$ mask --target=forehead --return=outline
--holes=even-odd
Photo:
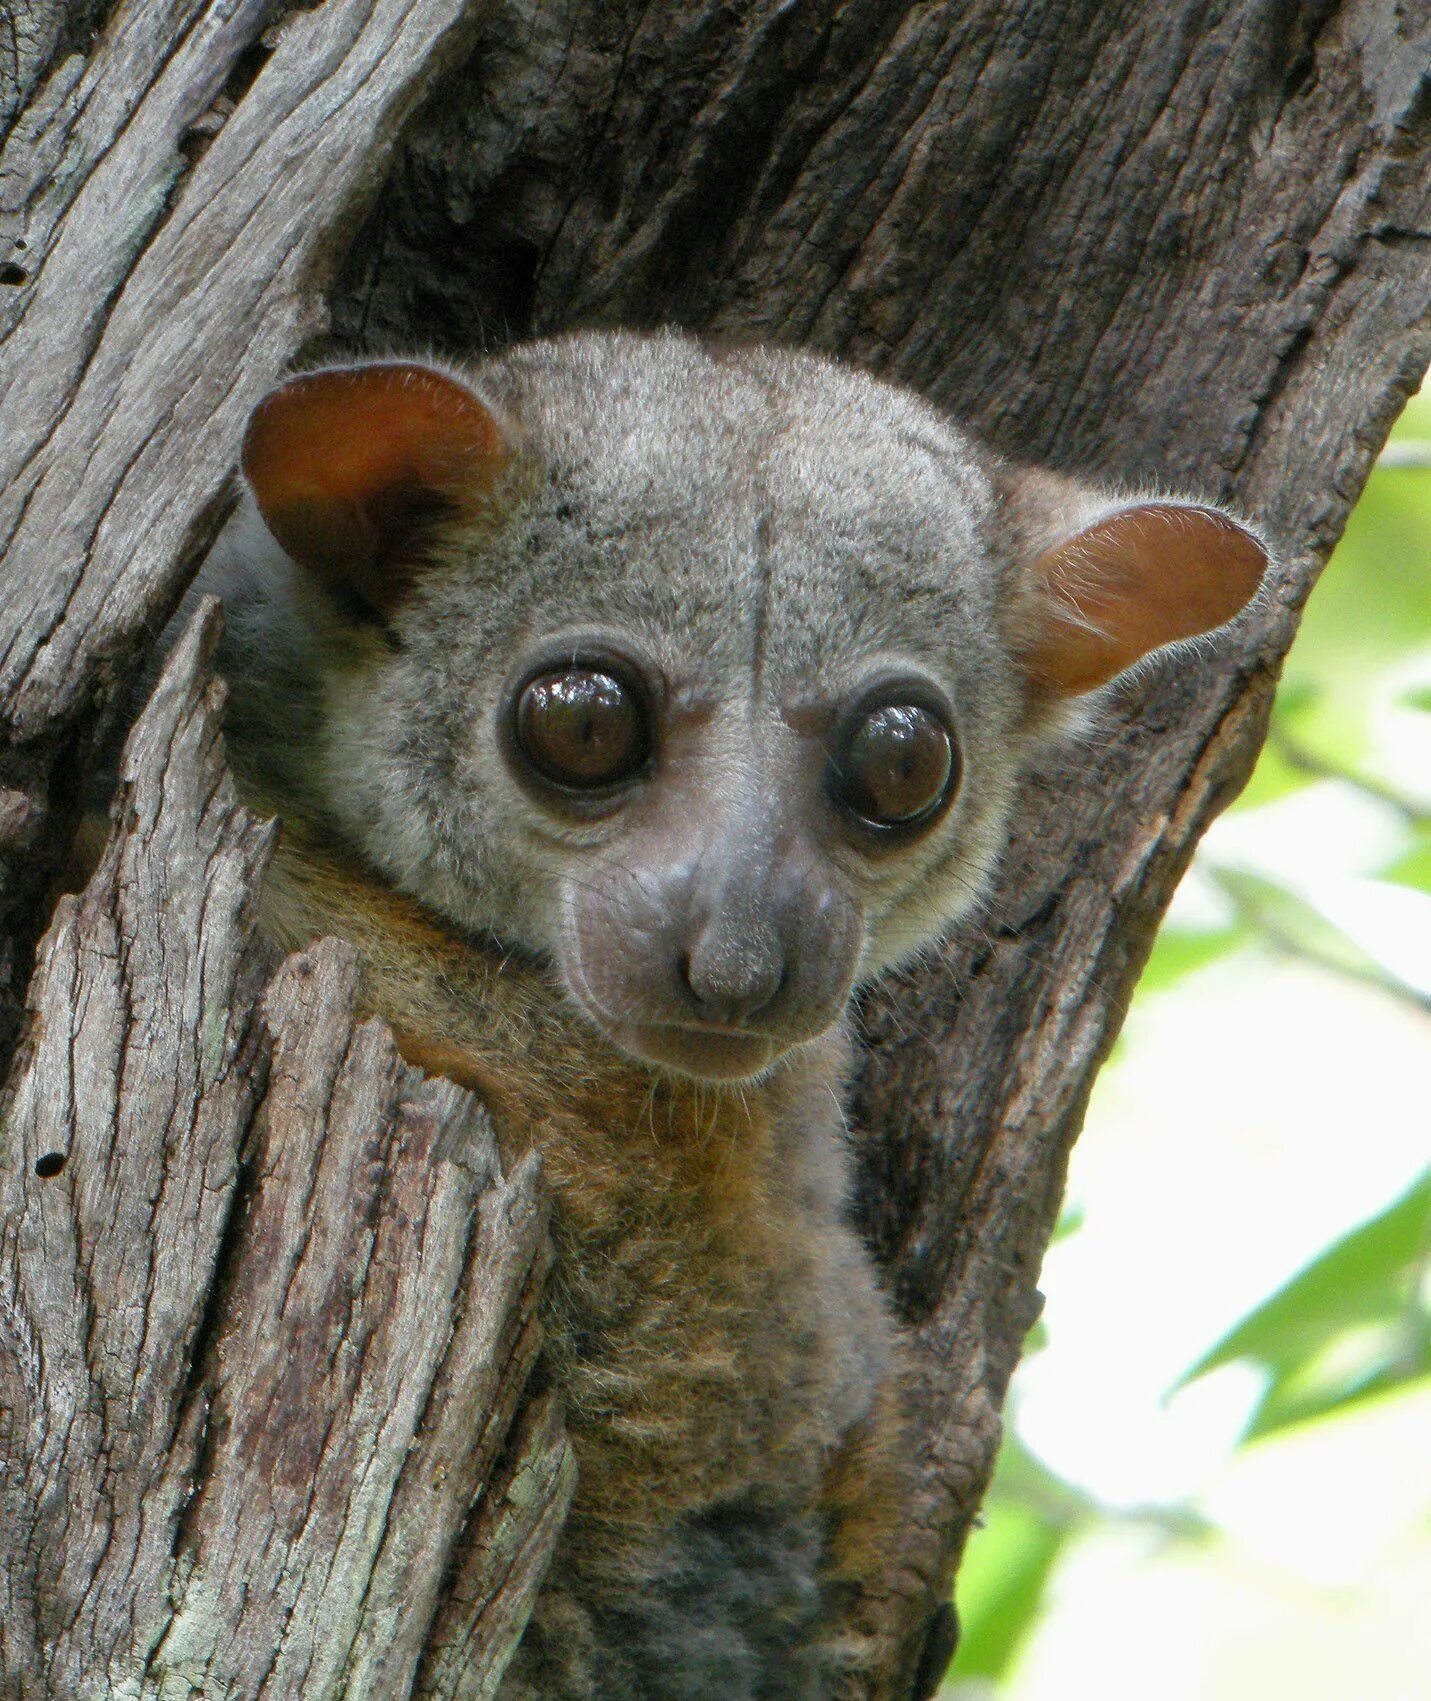
[[[511,413],[536,473],[536,489],[522,521],[526,559],[540,564],[534,602],[552,620],[633,628],[671,670],[689,676],[739,663],[758,663],[773,689],[798,690],[802,681],[885,655],[936,665],[964,632],[989,629],[998,586],[987,546],[994,498],[977,451],[958,431],[919,401],[855,372],[803,355],[761,349],[714,355],[684,338],[605,338],[530,346],[482,378],[482,388]]]

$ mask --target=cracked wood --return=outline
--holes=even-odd
[[[381,1023],[352,1024],[358,974],[350,951],[332,940],[290,959],[265,985],[271,957],[254,936],[253,894],[270,835],[241,809],[223,769],[207,667],[213,609],[181,642],[127,748],[112,842],[83,894],[63,900],[35,976],[28,1032],[3,1111],[0,1213],[0,1682],[17,1699],[78,1695],[470,1698],[490,1695],[563,1518],[573,1479],[568,1449],[548,1396],[513,1424],[540,1342],[536,1313],[550,1252],[535,1160],[504,1178],[486,1113],[461,1089],[406,1067]]]
[[[1214,658],[1148,675],[1124,692],[1087,748],[1056,754],[1026,786],[1006,867],[990,909],[932,960],[871,994],[857,1095],[864,1169],[862,1217],[917,1341],[926,1515],[906,1533],[908,1602],[890,1669],[914,1669],[930,1604],[944,1592],[993,1463],[1003,1391],[1037,1304],[1036,1276],[1093,1072],[1112,1039],[1158,917],[1205,824],[1246,777],[1295,618],[1397,409],[1431,353],[1431,128],[1425,23],[1392,0],[1236,0],[1173,11],[1155,4],[759,0],[737,9],[699,0],[496,0],[471,12],[472,50],[417,120],[344,264],[332,305],[337,344],[438,348],[462,357],[513,336],[577,323],[680,324],[725,336],[766,335],[852,356],[952,407],[1012,454],[1231,499],[1266,519],[1281,560],[1265,602]],[[272,112],[319,114],[294,88],[344,73],[287,46],[395,11],[327,3],[293,21],[251,87],[230,81],[233,116],[203,113],[215,80],[206,68],[187,96],[130,68],[168,62],[155,14],[120,5],[93,47],[76,21],[105,7],[37,8],[18,66],[0,193],[0,260],[26,274],[10,315],[66,277],[77,294],[51,297],[53,372],[3,367],[28,398],[6,515],[30,550],[9,555],[0,846],[10,852],[11,973],[47,918],[38,899],[95,711],[172,602],[186,556],[205,531],[244,409],[323,314],[312,294],[388,148],[408,69],[430,63],[413,44],[367,59],[366,102],[336,102],[289,155]],[[81,286],[62,245],[77,233],[84,167],[114,153],[141,195],[93,239],[106,267]],[[467,1657],[499,1662],[451,1626],[419,1665],[419,1684]],[[95,1080],[121,1056],[122,1014],[81,1041]],[[67,910],[73,952],[107,950],[104,916]],[[68,173],[38,166],[50,111],[75,147]],[[461,1561],[449,1605],[483,1596]],[[474,1517],[504,1528],[495,1487]]]

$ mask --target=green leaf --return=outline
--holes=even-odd
[[[1370,757],[1387,671],[1412,662],[1431,636],[1431,575],[1424,568],[1431,551],[1431,473],[1384,468],[1373,473],[1350,518],[1344,535],[1308,603],[1285,668],[1275,714],[1302,745],[1336,766],[1358,768]],[[1425,437],[1431,397],[1424,394],[1409,404],[1392,438]],[[1266,785],[1259,772],[1253,786]]]
[[[1008,1499],[989,1504],[984,1527],[973,1536],[959,1574],[957,1596],[961,1640],[951,1674],[953,1678],[983,1677],[994,1681],[1004,1677],[1039,1616],[1047,1584],[1070,1531],[1065,1527],[1046,1521],[1031,1509]]]
[[[959,1572],[956,1595],[961,1639],[950,1677],[998,1680],[1006,1675],[1021,1646],[1039,1618],[1049,1578],[1068,1539],[1102,1513],[1096,1501],[1051,1471],[1022,1444],[1012,1426],[1005,1435],[980,1526],[972,1536]]]
[[[1081,1204],[1076,1204],[1065,1201],[1052,1234],[1050,1244],[1059,1244],[1078,1232],[1084,1227],[1086,1219],[1086,1208]]]
[[[1252,933],[1246,926],[1236,925],[1199,930],[1174,925],[1164,927],[1158,935],[1138,985],[1139,994],[1165,991],[1188,975],[1248,943]]]
[[[1350,1231],[1241,1321],[1179,1380],[1178,1388],[1228,1363],[1250,1362],[1267,1372],[1267,1389],[1249,1424],[1248,1438],[1331,1412],[1431,1372],[1431,1317],[1421,1288],[1431,1248],[1431,1173],[1428,1169],[1409,1190],[1376,1217]]]
[[[1380,877],[1397,884],[1404,885],[1423,892],[1431,892],[1431,831],[1423,828],[1418,831],[1418,842],[1387,867],[1381,870]]]
[[[1300,894],[1261,873],[1205,862],[1201,866],[1232,900],[1242,918],[1272,946],[1307,957],[1322,966],[1377,985],[1425,1009],[1428,1003],[1426,993],[1406,981],[1392,966],[1370,952]]]
[[[1294,765],[1276,744],[1270,743],[1264,746],[1249,781],[1233,806],[1238,813],[1272,804],[1315,783],[1315,777]]]
[[[1321,685],[1313,678],[1304,677],[1285,680],[1279,685],[1274,702],[1274,717],[1281,719],[1295,719],[1311,711],[1317,706],[1322,694]]]
[[[1345,1332],[1332,1338],[1324,1349],[1291,1372],[1273,1381],[1250,1420],[1243,1439],[1250,1441],[1293,1426],[1347,1410],[1358,1403],[1431,1376],[1431,1333],[1390,1322]]]

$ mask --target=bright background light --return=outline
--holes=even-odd
[[[958,1588],[967,1641],[943,1696],[1004,1701],[1349,1701],[1426,1701],[1431,1695],[1431,1000],[1431,395],[1409,406],[1397,439],[1428,446],[1427,465],[1378,470],[1318,591],[1287,668],[1270,745],[1242,803],[1214,826],[1176,900],[1117,1049],[1099,1081],[1071,1167],[1065,1226],[1044,1263],[1045,1316],[1011,1393],[1008,1446]],[[1225,1364],[1184,1379],[1249,1317]]]

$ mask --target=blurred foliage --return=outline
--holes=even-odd
[[[1316,786],[1339,786],[1374,812],[1389,853],[1354,871],[1358,881],[1377,881],[1425,929],[1431,910],[1431,464],[1403,450],[1375,471],[1310,602],[1283,675],[1266,750],[1232,816],[1239,824]],[[1431,1376],[1431,1173],[1430,1169],[1402,1197],[1337,1240],[1254,1308],[1181,1376],[1178,1387],[1232,1363],[1253,1366],[1264,1382],[1243,1441],[1346,1411],[1376,1394]],[[1049,1471],[1019,1439],[1016,1396],[994,1482],[959,1576],[962,1641],[946,1695],[996,1695],[1037,1623],[1061,1556],[1096,1524],[1152,1522],[1173,1541],[1207,1530],[1187,1507],[1111,1510]],[[1209,843],[1196,861],[1204,899],[1196,920],[1175,914],[1153,949],[1137,996],[1164,997],[1186,977],[1234,951],[1271,950],[1365,982],[1422,1009],[1431,1008],[1431,960],[1409,975],[1404,959],[1328,911],[1325,882],[1310,881],[1274,832],[1275,854],[1249,855],[1245,833],[1235,854]],[[1431,445],[1430,388],[1408,405],[1392,441]],[[1078,1233],[1080,1220],[1069,1212],[1058,1232]]]
[[[1011,1433],[999,1458],[999,1493],[990,1496],[983,1525],[971,1544],[959,1576],[960,1643],[955,1669],[961,1681],[973,1678],[996,1680],[1005,1673],[1035,1622],[1051,1575],[1067,1539],[1083,1521],[1081,1508],[1071,1515],[1050,1515],[1049,1507],[1038,1503],[1014,1469],[1016,1452],[1021,1464],[1033,1457],[1021,1451]]]
[[[1431,828],[1423,823],[1416,832],[1412,844],[1382,870],[1382,877],[1389,882],[1403,884],[1418,890],[1431,892]],[[1431,718],[1428,718],[1428,738],[1431,738]]]
[[[1245,943],[1249,933],[1264,944],[1306,958],[1320,966],[1379,987],[1431,1011],[1431,997],[1406,980],[1394,967],[1366,948],[1314,904],[1291,887],[1263,873],[1213,864],[1208,871],[1218,888],[1227,896],[1241,924],[1231,930],[1237,942]],[[1213,936],[1222,940],[1229,930],[1220,928]]]
[[[1179,1386],[1226,1364],[1249,1361],[1263,1371],[1266,1386],[1244,1436],[1248,1440],[1331,1413],[1431,1373],[1431,1173],[1431,1169],[1386,1210],[1338,1240],[1237,1325],[1186,1373]]]
[[[1095,1523],[1114,1523],[1142,1528],[1169,1540],[1198,1539],[1210,1526],[1185,1507],[1154,1506],[1130,1509],[1109,1507],[1052,1472],[1021,1442],[1014,1424],[1005,1433],[996,1470],[997,1491],[991,1492],[977,1537],[971,1543],[959,1575],[960,1646],[954,1673],[961,1684],[973,1678],[995,1682],[1006,1672],[1037,1619],[1047,1586],[1065,1546]]]
[[[1431,524],[1431,470],[1409,464],[1376,469],[1348,522],[1345,535],[1310,599],[1279,690],[1273,738],[1238,806],[1251,809],[1311,782],[1316,777],[1286,759],[1286,744],[1315,755],[1329,770],[1374,775],[1381,763],[1385,712],[1423,716],[1431,699],[1431,671],[1426,670],[1426,647],[1431,634],[1431,574],[1428,570],[1428,528]],[[1431,442],[1431,390],[1430,386],[1409,403],[1392,437],[1393,443]],[[1420,661],[1421,671],[1411,676],[1404,670]],[[1420,736],[1431,739],[1430,726]]]

